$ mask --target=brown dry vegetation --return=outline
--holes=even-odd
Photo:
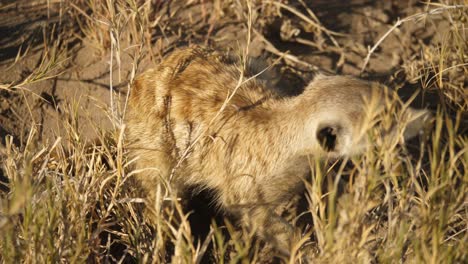
[[[0,261],[7,263],[26,262],[72,262],[239,263],[282,261],[291,263],[300,262],[304,249],[314,252],[313,262],[360,263],[466,263],[468,256],[468,150],[467,143],[468,9],[466,1],[370,1],[366,0],[336,1],[177,0],[172,1],[154,0],[2,0],[0,6],[0,169]],[[291,220],[302,224],[304,243],[289,260],[271,259],[267,249],[246,230],[210,206],[210,192],[170,201],[174,206],[152,226],[146,224],[142,211],[144,200],[132,183],[132,161],[127,158],[123,133],[127,92],[134,77],[159,62],[161,58],[173,50],[191,44],[200,44],[262,58],[278,65],[285,94],[297,95],[315,72],[322,72],[357,75],[386,83],[414,106],[428,108],[434,113],[434,125],[429,132],[403,146],[376,142],[376,147],[364,155],[338,164],[311,162],[311,177],[297,217]]]

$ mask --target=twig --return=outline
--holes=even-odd
[[[333,36],[333,34],[339,35],[343,35],[344,37],[344,34],[342,34],[334,32],[328,30],[324,30],[325,34],[327,34],[327,35],[335,46],[337,48],[341,50],[342,49],[338,42]],[[315,19],[316,22],[317,20],[317,24],[321,25],[322,24],[318,18],[312,10],[305,4],[303,0],[299,0],[302,5],[313,19]],[[325,27],[322,26],[324,29]]]
[[[329,30],[318,23],[312,20],[300,12],[293,8],[289,6],[279,2],[273,1],[266,1],[264,2],[274,4],[279,7],[284,9],[292,13],[301,19],[310,24],[325,32],[329,35],[342,36],[346,36],[346,34],[336,32]]]
[[[302,60],[295,56],[286,52],[283,52],[279,50],[269,41],[261,34],[257,31],[258,30],[253,29],[254,33],[259,37],[263,40],[262,41],[266,44],[266,49],[267,51],[287,60],[291,61],[297,64],[308,68],[315,71],[318,71],[330,74],[332,74],[333,73],[327,70],[321,69],[318,67]]]
[[[361,69],[361,74],[364,71],[368,63],[369,63],[370,57],[374,52],[379,45],[386,39],[391,32],[400,26],[404,23],[412,20],[416,20],[429,15],[439,14],[446,10],[462,8],[467,8],[467,6],[461,5],[455,5],[451,6],[446,6],[434,9],[429,11],[416,14],[407,17],[403,19],[398,19],[396,23],[377,41],[371,49],[369,49],[368,53],[364,61],[363,65]]]

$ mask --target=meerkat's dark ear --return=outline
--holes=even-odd
[[[325,126],[320,126],[316,133],[316,137],[318,141],[321,146],[325,151],[330,152],[335,150],[339,134],[341,129],[338,125],[323,125]]]

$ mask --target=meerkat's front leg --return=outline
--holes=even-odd
[[[232,184],[230,188],[223,189],[221,197],[226,210],[238,216],[242,223],[244,225],[251,230],[254,230],[257,236],[270,245],[272,245],[277,252],[284,257],[289,257],[291,246],[295,245],[300,239],[299,235],[295,233],[295,228],[276,212],[277,209],[285,205],[291,200],[287,198],[292,195],[277,189],[275,194],[269,192],[267,188],[258,187],[254,188],[238,188],[232,188]],[[293,186],[287,189],[294,189]]]
[[[263,206],[259,205],[257,206],[253,206],[249,208],[244,208],[242,211],[242,222],[248,227],[254,230],[258,236],[269,243],[282,255],[286,257],[289,257],[291,247],[297,240],[293,226],[284,219],[273,210],[276,208],[269,206]]]

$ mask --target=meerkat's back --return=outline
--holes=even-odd
[[[232,56],[228,56],[212,50],[199,47],[176,50],[160,63],[157,67],[146,72],[136,79],[131,91],[126,119],[128,126],[128,139],[133,156],[138,156],[137,167],[147,171],[139,175],[142,180],[152,186],[161,178],[167,178],[174,168],[187,153],[188,149],[196,150],[199,146],[190,146],[193,141],[203,133],[209,136],[215,136],[222,126],[240,117],[239,113],[249,111],[249,119],[264,118],[270,113],[268,102],[276,100],[280,97],[273,89],[269,89],[257,78],[253,78],[249,81],[244,81],[254,74],[249,67],[242,73],[242,65],[239,60]],[[233,128],[229,126],[224,126],[223,133],[229,133]],[[195,182],[199,181],[196,176],[192,176]],[[200,138],[200,142],[206,141],[206,138]],[[181,174],[184,166],[180,166]],[[241,80],[241,73],[245,75]]]
[[[177,50],[170,55],[160,64],[155,68],[145,73],[136,79],[130,98],[130,105],[141,110],[150,111],[165,111],[170,103],[172,108],[180,108],[181,114],[187,117],[196,112],[210,114],[216,113],[228,97],[234,94],[229,103],[240,108],[249,106],[273,96],[273,90],[267,89],[262,85],[257,84],[257,78],[240,86],[240,76],[242,69],[242,64],[234,57],[221,54],[215,51],[199,47]],[[152,104],[151,108],[142,107],[142,102]],[[253,74],[246,69],[245,75]],[[234,110],[227,108],[228,112]]]

